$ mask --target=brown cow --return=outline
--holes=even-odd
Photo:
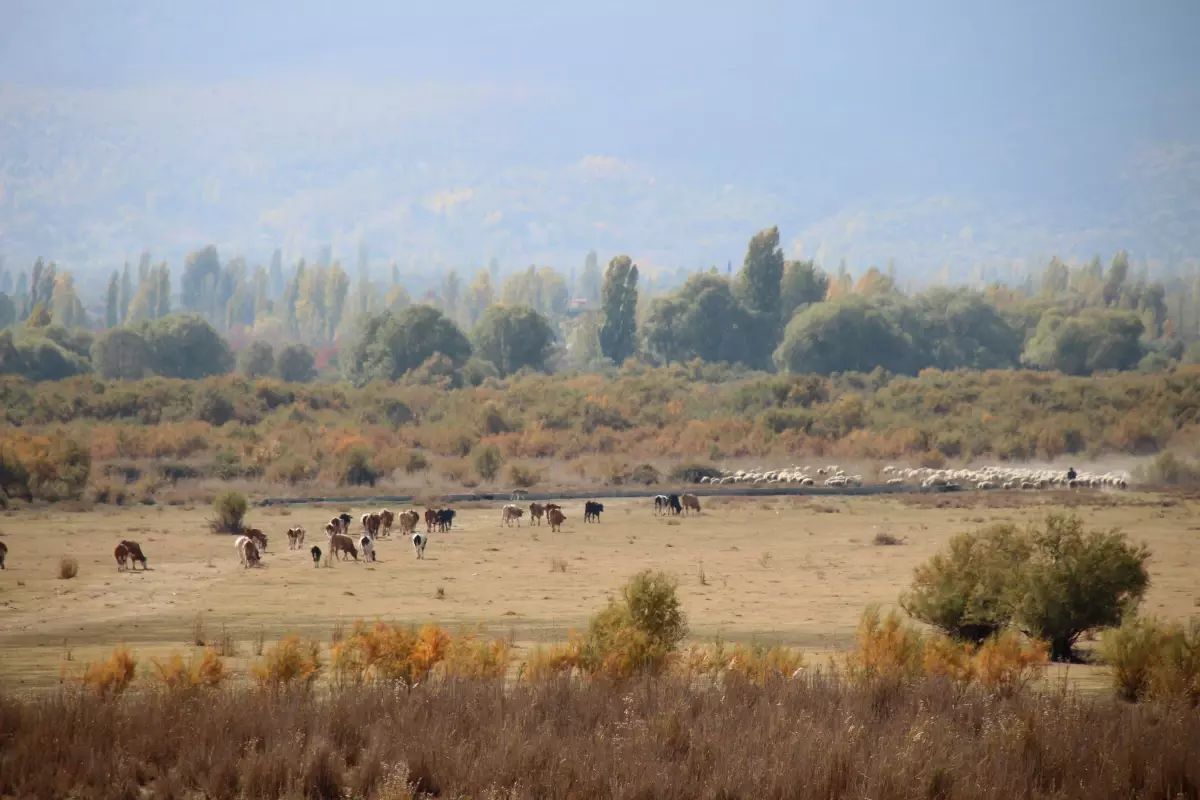
[[[141,562],[145,570],[147,566],[147,560],[142,551],[139,544],[135,542],[126,540],[122,540],[114,550],[114,556],[117,562],[119,571],[126,569],[127,565],[133,569],[136,570],[136,562]]]
[[[553,503],[547,503],[543,505],[547,513],[548,511],[556,509],[561,511],[563,509],[560,505]]]
[[[535,523],[540,525],[546,509],[542,504],[535,502],[531,502],[529,507],[531,518],[531,525]]]
[[[8,549],[4,542],[0,541],[0,569],[5,569],[5,562]]]
[[[511,527],[513,519],[517,521],[517,526],[520,527],[520,520],[523,515],[524,510],[513,504],[506,504],[502,510],[502,524]]]
[[[701,511],[699,500],[695,494],[689,493],[685,493],[680,496],[681,505],[685,516],[689,510],[694,510],[697,514]]]
[[[434,527],[438,521],[438,511],[427,507],[424,513],[424,517],[427,527],[427,532],[432,532]]]
[[[384,537],[389,536],[395,520],[395,514],[389,510],[385,509],[379,512],[380,523],[381,525],[379,536]]]
[[[303,544],[305,536],[305,531],[303,527],[298,526],[287,530],[287,534],[289,545],[289,549],[299,549]]]
[[[562,524],[565,520],[565,516],[560,509],[555,508],[547,512],[547,517],[551,527],[551,530],[556,532],[560,530]]]
[[[345,555],[348,554],[358,561],[358,553],[352,537],[347,534],[339,533],[330,538],[331,554],[336,559],[340,558],[344,560]]]
[[[362,515],[361,522],[366,533],[374,539],[380,530],[381,522],[380,514],[375,513],[366,513]]]
[[[340,520],[335,519],[325,526],[325,531],[328,538],[340,532]]]
[[[400,528],[402,534],[409,535],[415,532],[416,526],[420,520],[421,516],[415,509],[411,509],[403,512],[398,516]]]
[[[254,542],[259,550],[263,552],[267,551],[267,537],[265,533],[259,529],[255,528],[246,528],[243,533]]]

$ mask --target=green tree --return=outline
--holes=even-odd
[[[823,301],[828,290],[829,277],[811,261],[790,261],[785,264],[780,290],[780,316],[784,327],[798,308]]]
[[[269,343],[261,341],[253,341],[237,355],[237,371],[248,378],[258,378],[272,374],[275,367],[275,360],[273,348]]]
[[[127,260],[122,271],[119,301],[119,309],[120,313],[119,320],[120,324],[125,324],[129,316],[129,311],[134,295],[133,286],[130,273],[130,266]]]
[[[544,370],[555,339],[554,331],[545,317],[527,306],[498,305],[490,307],[476,326],[472,334],[475,351],[478,355],[494,364],[501,376],[507,376],[525,367]]]
[[[233,367],[234,359],[227,343],[212,326],[202,316],[195,314],[182,314],[166,317],[158,320],[141,322],[136,329],[145,339],[151,350],[151,368],[154,373],[164,377],[195,379],[227,373]]]
[[[594,303],[600,300],[603,277],[600,269],[596,252],[592,250],[587,254],[584,267],[579,281],[579,295],[590,303]]]
[[[784,272],[784,258],[779,243],[779,229],[774,226],[756,233],[750,240],[742,269],[739,273],[736,288],[739,296],[749,310],[760,313],[773,320],[778,320],[781,300],[781,284]]]
[[[1105,306],[1112,307],[1118,305],[1121,297],[1122,289],[1128,277],[1130,267],[1127,253],[1121,250],[1114,257],[1104,280],[1102,295]]]
[[[778,368],[796,373],[870,372],[878,366],[894,372],[912,372],[912,344],[899,325],[885,313],[885,307],[852,294],[844,298],[812,305],[798,312],[785,329],[782,341],[773,357]]]
[[[309,346],[297,343],[284,345],[275,361],[275,366],[278,377],[285,382],[300,383],[310,382],[316,377],[315,360],[315,354]]]
[[[485,311],[495,303],[495,289],[490,274],[485,270],[480,270],[474,281],[467,288],[464,298],[464,309],[466,321],[471,327],[475,326],[482,317]]]
[[[17,320],[17,305],[9,295],[4,293],[0,293],[0,329],[6,328],[14,324]]]
[[[359,320],[358,329],[340,359],[341,368],[348,378],[360,382],[374,379],[395,380],[420,366],[436,354],[443,356],[456,368],[461,367],[471,355],[471,346],[465,335],[436,308],[422,304],[407,307],[396,313],[389,311],[365,315]]]
[[[268,289],[270,299],[275,300],[280,299],[283,294],[285,284],[282,267],[282,251],[276,248],[273,252],[268,272]]]
[[[1147,547],[1131,545],[1124,535],[1114,530],[1084,532],[1082,520],[1075,516],[1049,515],[1043,528],[1033,530],[1030,535],[1031,551],[1023,570],[1024,580],[1012,588],[1014,619],[1026,634],[1050,642],[1051,657],[1056,660],[1068,660],[1073,657],[1073,648],[1080,635],[1094,629],[1119,626],[1125,616],[1135,611],[1150,584],[1146,567],[1150,554]]]
[[[222,270],[216,246],[209,245],[201,249],[193,252],[186,257],[180,289],[181,308],[186,312],[210,313],[215,306],[215,294]]]
[[[120,287],[120,280],[118,271],[114,271],[110,279],[106,295],[106,328],[111,329],[116,327],[120,321],[119,303]]]
[[[965,368],[981,370],[1015,368],[1019,362],[1022,344],[1021,334],[979,293],[966,289],[935,288],[916,298],[917,329],[909,331],[917,352],[918,367],[932,366],[945,370]]]
[[[689,361],[696,358],[711,362],[743,363],[756,366],[765,364],[762,353],[772,337],[769,325],[764,318],[750,313],[735,296],[729,281],[721,276],[708,273],[699,273],[690,277],[678,293],[674,296],[653,301],[642,330],[644,348],[665,363]]]
[[[637,338],[636,322],[638,270],[629,257],[622,255],[612,259],[605,273],[602,291],[602,305],[604,320],[600,333],[601,348],[604,355],[618,365],[634,354]]]
[[[1145,353],[1141,338],[1146,328],[1136,314],[1098,309],[1085,309],[1077,317],[1070,317],[1060,310],[1051,310],[1041,317],[1034,334],[1026,346],[1021,360],[1027,365],[1046,370],[1056,370],[1072,375],[1089,375],[1096,371],[1109,370],[1128,370],[1136,367]]]
[[[91,358],[94,371],[103,378],[109,380],[138,380],[149,374],[151,362],[150,348],[141,333],[129,327],[115,327],[98,338],[92,347]]]
[[[168,316],[171,312],[171,297],[170,270],[168,265],[164,260],[156,270],[157,282],[155,297],[156,301],[154,318],[162,318]]]

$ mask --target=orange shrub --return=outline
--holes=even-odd
[[[166,662],[152,659],[156,678],[166,690],[175,690],[202,687],[214,688],[220,686],[228,676],[222,659],[212,648],[205,648],[202,657],[197,660],[194,656],[186,662],[179,653],[173,653]]]
[[[125,691],[132,682],[136,674],[137,659],[123,646],[117,646],[106,661],[88,664],[84,668],[81,683],[102,697],[114,697]]]
[[[296,635],[290,635],[285,637],[265,653],[263,661],[253,667],[252,674],[262,686],[281,687],[296,684],[310,684],[318,677],[322,667],[319,643],[311,639],[302,640]]]

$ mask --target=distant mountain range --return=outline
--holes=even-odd
[[[58,90],[0,86],[0,253],[10,265],[25,266],[40,254],[76,271],[85,287],[145,248],[179,266],[184,253],[211,242],[226,256],[240,254],[265,265],[274,247],[283,247],[290,261],[326,245],[351,269],[359,241],[367,244],[377,276],[393,258],[409,273],[482,267],[495,256],[507,271],[533,263],[579,269],[589,248],[606,258],[623,251],[650,267],[674,270],[740,263],[748,236],[763,227],[778,223],[789,256],[815,257],[831,270],[844,258],[853,271],[894,259],[903,278],[920,282],[947,273],[965,278],[982,264],[994,275],[1059,254],[1073,259],[1127,248],[1136,259],[1191,269],[1200,250],[1200,144],[1182,143],[1147,148],[1127,164],[1096,164],[1095,183],[1085,193],[1064,193],[1048,175],[1046,191],[1022,196],[919,191],[847,198],[797,185],[766,186],[703,169],[626,161],[600,152],[564,157],[553,147],[540,157],[536,130],[522,116],[533,95],[484,85],[442,96],[316,82],[299,89],[252,82],[229,87]]]

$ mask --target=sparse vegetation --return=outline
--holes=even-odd
[[[77,559],[71,556],[64,556],[60,558],[58,565],[58,575],[60,579],[67,580],[75,578],[78,574],[79,570],[79,564]]]
[[[248,507],[246,496],[234,490],[220,493],[213,501],[213,510],[215,517],[210,524],[213,531],[219,533],[241,534],[244,529],[244,520]]]

